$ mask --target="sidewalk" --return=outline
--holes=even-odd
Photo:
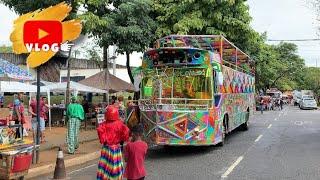
[[[41,144],[40,146],[40,150],[42,151],[49,150],[53,148],[56,148],[60,146],[64,146],[66,143],[66,135],[67,129],[64,127],[52,127],[51,131],[48,127],[47,127],[45,131],[45,138],[46,142]],[[86,131],[81,129],[80,132],[79,137],[79,141],[80,143],[85,142],[93,141],[98,139],[96,130],[88,130]],[[32,132],[28,132],[29,136],[26,138],[31,138],[32,140]]]
[[[53,127],[50,132],[48,127],[45,132],[45,136],[46,142],[40,145],[40,155],[38,164],[32,164],[28,174],[26,177],[28,179],[41,176],[47,174],[53,174],[57,157],[58,147],[60,147],[63,149],[64,155],[65,164],[66,168],[69,167],[82,164],[95,159],[99,158],[101,146],[98,140],[97,134],[96,130],[80,130],[79,141],[80,143],[78,151],[73,155],[68,154],[66,145],[65,141],[66,141],[66,127]],[[30,134],[27,138],[32,138],[32,133],[27,132]]]

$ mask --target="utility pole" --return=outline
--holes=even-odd
[[[67,80],[66,95],[66,100],[65,102],[66,106],[69,105],[70,101],[70,77],[71,65],[70,67],[71,62],[70,62],[72,57],[71,56],[72,48],[71,46],[68,54],[67,64],[66,62],[67,68]]]

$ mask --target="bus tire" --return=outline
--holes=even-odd
[[[247,131],[249,129],[248,125],[249,117],[250,114],[249,109],[247,109],[245,121],[244,123],[240,125],[240,129],[243,131]]]
[[[228,121],[228,117],[226,114],[224,117],[223,123],[223,127],[222,138],[221,142],[220,142],[216,145],[222,147],[224,145],[225,139],[227,132],[226,134],[227,130]]]

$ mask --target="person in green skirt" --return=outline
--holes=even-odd
[[[78,149],[79,145],[78,137],[79,133],[80,125],[81,125],[81,121],[84,120],[84,110],[82,106],[82,105],[79,104],[76,97],[74,95],[71,99],[71,103],[68,105],[66,114],[68,118],[67,127],[67,137],[66,137],[68,148],[68,153],[70,154],[74,154],[76,149]]]

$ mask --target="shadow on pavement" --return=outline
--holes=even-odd
[[[198,155],[206,153],[214,150],[220,148],[216,146],[158,146],[149,149],[147,157],[150,159],[155,159],[169,157],[182,157]]]

